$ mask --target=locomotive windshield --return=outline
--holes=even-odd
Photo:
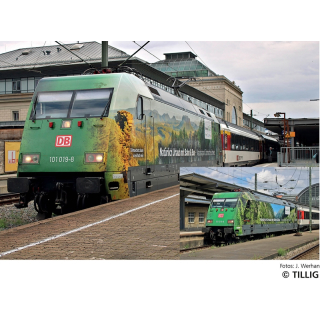
[[[112,89],[95,89],[93,90],[70,91],[56,92],[40,92],[37,97],[36,104],[32,117],[34,119],[63,118],[97,117],[104,116],[110,103]]]
[[[35,118],[39,119],[50,118],[66,118],[68,114],[69,107],[73,92],[67,91],[69,92],[49,92],[39,93],[37,100],[37,103],[35,109]]]
[[[99,89],[97,90],[80,91],[76,92],[74,102],[71,109],[71,113],[70,117],[97,117],[101,116],[109,102],[110,97],[111,93],[110,89],[103,90]]]
[[[230,199],[213,199],[211,203],[211,208],[235,208],[237,204],[238,199],[232,199],[228,198]]]

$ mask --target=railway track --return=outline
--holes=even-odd
[[[16,193],[8,193],[4,194],[0,194],[0,207],[6,205],[15,204],[13,203],[18,203],[20,198],[20,195]]]
[[[316,245],[296,255],[289,259],[290,260],[319,260],[319,244]]]

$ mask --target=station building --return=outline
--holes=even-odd
[[[305,206],[309,206],[309,187],[308,187],[304,189],[296,196],[296,202],[300,204]],[[319,207],[319,183],[318,183],[316,184],[311,185],[312,207],[320,208]]]
[[[261,133],[265,133],[264,123],[243,112],[243,102],[242,98],[243,92],[240,87],[236,85],[235,81],[232,81],[223,75],[219,75],[217,74],[198,60],[196,55],[191,52],[178,52],[174,53],[164,53],[166,59],[150,64],[150,65],[156,69],[165,73],[172,77],[182,79],[187,78],[191,78],[191,81],[187,81],[188,85],[217,99],[225,104],[224,112],[220,109],[216,114],[215,106],[208,106],[208,110],[215,113],[217,117],[221,118],[229,122]]]

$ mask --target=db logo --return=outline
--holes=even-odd
[[[70,147],[72,143],[72,135],[64,136],[66,135],[58,135],[57,137],[56,135],[55,147]]]

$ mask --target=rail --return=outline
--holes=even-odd
[[[281,147],[279,152],[277,154],[277,158],[278,166],[319,166],[319,146],[315,147]]]
[[[307,256],[307,255],[312,253],[315,252],[319,254],[319,243],[314,246],[305,250],[302,252],[290,258],[289,260],[302,260],[303,257],[305,259],[308,260],[310,259],[306,259],[305,256]]]
[[[7,193],[5,194],[0,194],[0,206],[7,205],[15,203],[18,203],[20,199],[20,195],[16,193]]]

